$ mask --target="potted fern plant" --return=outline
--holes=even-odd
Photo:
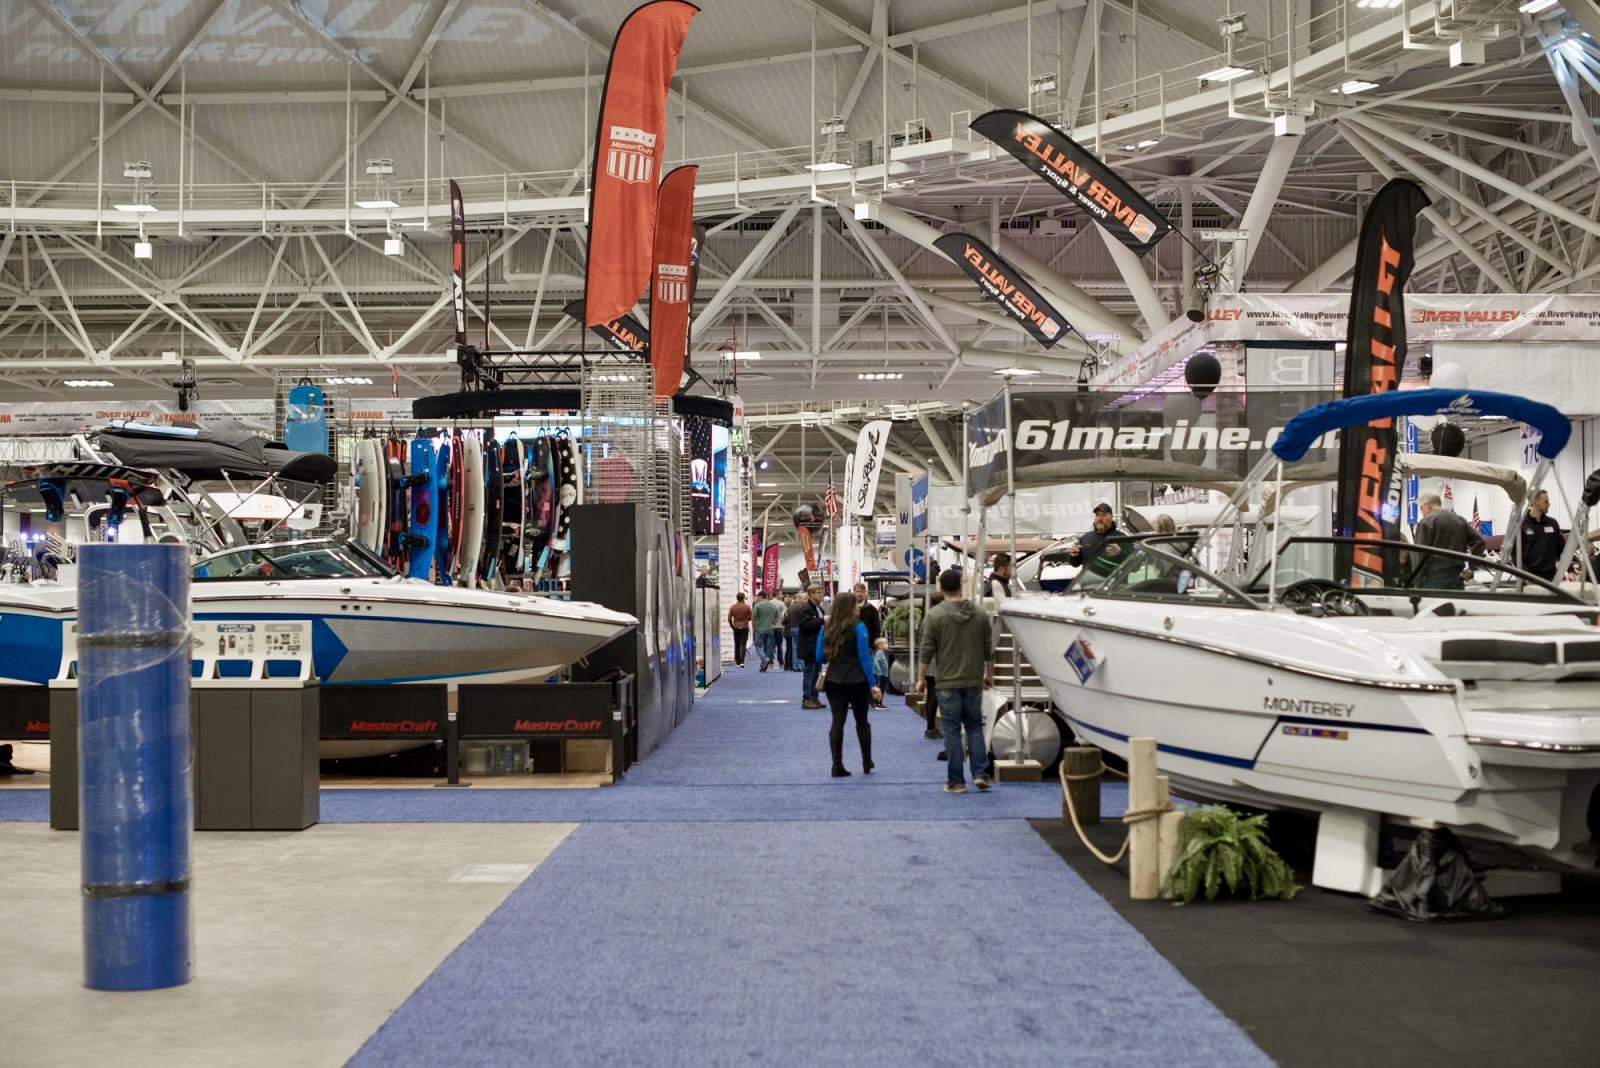
[[[1181,904],[1190,903],[1203,894],[1206,901],[1213,901],[1225,887],[1229,894],[1250,899],[1292,899],[1299,890],[1292,870],[1271,847],[1264,828],[1266,816],[1261,814],[1245,817],[1223,805],[1212,805],[1191,810],[1180,822],[1177,856],[1162,889]]]

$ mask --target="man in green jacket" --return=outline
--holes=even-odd
[[[962,745],[965,738],[974,784],[980,791],[989,789],[987,748],[983,738],[982,690],[993,686],[994,670],[992,631],[988,615],[963,598],[961,573],[951,568],[940,575],[939,584],[944,600],[927,614],[920,646],[921,658],[937,664],[937,696],[947,754],[947,793],[966,793],[962,764]]]
[[[783,605],[774,595],[762,593],[753,609],[753,625],[756,647],[761,660],[760,671],[767,671],[775,658],[775,644],[777,627],[783,616]]]

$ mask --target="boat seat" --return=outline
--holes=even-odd
[[[1440,661],[1507,661],[1537,664],[1553,664],[1558,662],[1559,648],[1555,643],[1484,637],[1447,639],[1441,642]]]

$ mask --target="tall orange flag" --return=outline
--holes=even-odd
[[[689,25],[699,8],[682,0],[654,0],[634,10],[619,28],[610,58],[597,131],[593,172],[585,299],[586,326],[611,322],[630,310],[651,280],[657,208],[657,180],[664,154],[666,127],[666,96]]]
[[[687,346],[692,288],[690,263],[694,224],[693,217],[694,190],[697,166],[675,168],[662,182],[659,192],[654,251],[654,277],[651,292],[650,312],[651,362],[654,369],[654,391],[657,398],[670,397],[677,391],[682,374]]]

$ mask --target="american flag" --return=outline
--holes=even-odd
[[[830,520],[836,518],[839,513],[839,506],[836,488],[831,476],[824,495],[824,510]]]
[[[1443,505],[1453,511],[1454,509],[1454,501],[1452,487],[1450,482],[1447,479],[1443,484],[1443,491],[1442,495],[1443,501]]]
[[[1472,525],[1475,530],[1481,530],[1481,524],[1479,508],[1477,496],[1474,495],[1471,514],[1471,521]]]

